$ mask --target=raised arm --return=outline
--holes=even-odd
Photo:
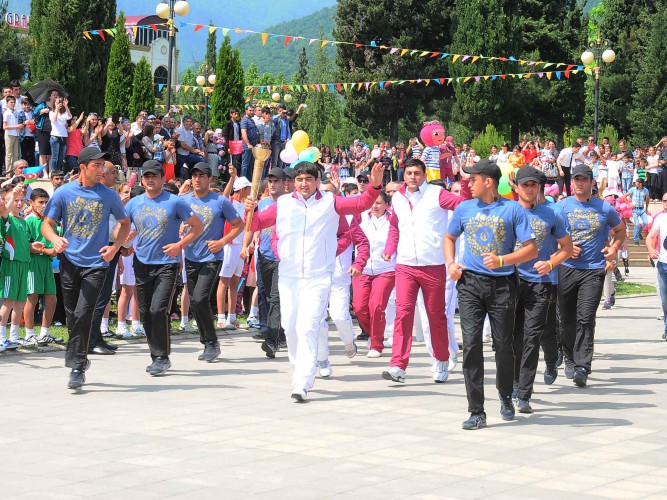
[[[464,201],[472,198],[471,192],[469,186],[468,180],[463,179],[460,181],[461,187],[461,195],[457,196],[453,194],[445,189],[441,189],[439,197],[439,204],[442,209],[447,210],[455,210],[458,205]]]
[[[383,168],[382,164],[378,163],[373,168],[369,177],[370,184],[366,190],[362,195],[354,197],[348,197],[334,196],[334,205],[336,212],[340,215],[351,215],[362,212],[371,208],[373,204],[379,195],[382,184]]]

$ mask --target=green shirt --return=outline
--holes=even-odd
[[[44,244],[45,248],[50,249],[55,246],[43,236],[41,231],[43,219],[38,217],[34,215],[31,215],[25,219],[27,226],[30,242],[40,242]],[[40,256],[40,254],[36,254],[32,253],[30,257]],[[51,258],[50,256],[47,257]]]
[[[11,260],[23,262],[30,262],[30,239],[26,220],[9,215],[8,219],[3,219],[1,231],[4,242],[2,257]]]
[[[637,176],[638,178],[643,180],[645,181],[647,176],[647,172],[646,169],[640,167],[636,169]]]

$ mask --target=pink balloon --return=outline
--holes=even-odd
[[[628,210],[629,206],[628,207],[627,203],[621,203],[620,208],[624,212]]]
[[[285,148],[280,154],[280,159],[286,164],[291,164],[297,161],[298,159],[298,155],[294,149],[292,148]]]

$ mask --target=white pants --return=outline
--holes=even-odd
[[[319,340],[321,333],[321,323],[325,316],[332,283],[332,274],[324,274],[313,277],[305,278],[290,278],[279,275],[278,284],[280,297],[281,323],[286,335],[289,361],[294,368],[292,384],[294,390],[311,390],[315,380]]]
[[[354,340],[354,335],[352,319],[350,313],[351,296],[350,298],[351,276],[348,272],[341,276],[334,275],[332,282],[329,300],[329,316],[334,322],[338,331],[341,341],[345,344],[351,344]]]

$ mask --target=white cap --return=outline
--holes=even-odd
[[[245,177],[239,177],[234,181],[233,185],[233,189],[235,192],[250,186],[252,185],[250,181]]]
[[[349,178],[341,179],[341,186],[345,184],[353,184],[358,186],[359,184],[356,178],[352,177],[347,177]]]
[[[620,197],[620,193],[614,188],[606,188],[603,192],[603,198],[610,196]]]
[[[215,135],[222,135],[222,130],[221,128],[217,128],[216,130],[215,128]]]

